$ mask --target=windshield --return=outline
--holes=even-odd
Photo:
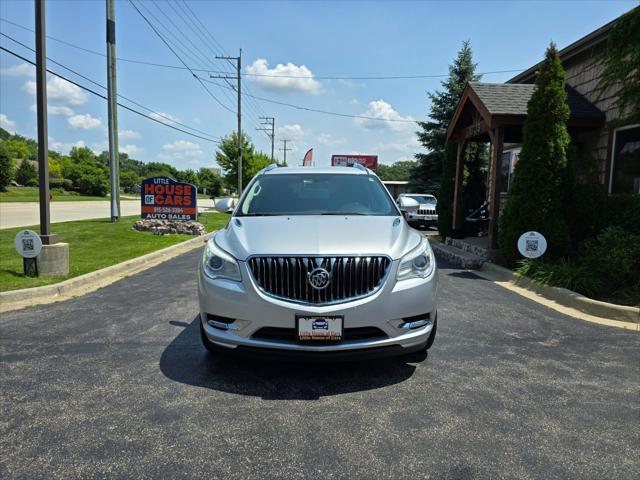
[[[238,211],[238,216],[287,215],[355,215],[397,216],[398,212],[393,202],[376,176],[368,175],[340,174],[311,174],[276,174],[260,176],[253,182]]]
[[[414,199],[420,203],[428,203],[435,204],[436,202],[436,198],[432,196],[428,195],[407,195],[407,197]]]

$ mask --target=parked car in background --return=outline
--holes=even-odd
[[[248,352],[265,355],[303,355],[329,359],[395,355],[423,351],[431,347],[436,334],[437,318],[436,300],[438,277],[434,256],[428,241],[404,222],[393,200],[374,172],[361,166],[320,168],[282,168],[274,164],[255,175],[235,207],[227,227],[216,232],[205,247],[198,275],[201,339],[210,352]],[[233,207],[230,199],[220,199],[216,204],[218,211],[227,212]]]
[[[433,195],[427,194],[408,194],[402,194],[395,200],[398,206],[408,223],[413,226],[421,226],[425,227],[437,224],[438,216],[436,211],[437,199]]]

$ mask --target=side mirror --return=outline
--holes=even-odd
[[[232,198],[223,198],[216,201],[214,207],[218,212],[225,213],[232,213],[236,205],[236,200]]]

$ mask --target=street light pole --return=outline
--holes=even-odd
[[[50,226],[50,198],[48,164],[48,136],[47,109],[46,35],[45,0],[35,0],[35,36],[36,58],[37,120],[38,140],[39,195],[40,231],[40,236],[44,245],[56,244],[58,240],[57,235],[51,233]]]

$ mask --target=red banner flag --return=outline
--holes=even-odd
[[[310,166],[312,165],[313,149],[314,148],[312,148],[308,150],[304,157],[303,162],[303,166]]]

